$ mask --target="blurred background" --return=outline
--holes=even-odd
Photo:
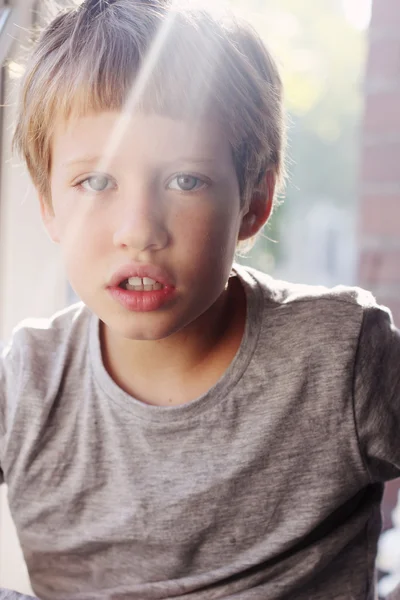
[[[284,200],[255,246],[241,261],[279,278],[306,283],[359,285],[373,291],[380,302],[391,307],[396,323],[400,323],[400,0],[231,0],[231,5],[254,24],[279,62],[286,88],[286,104],[289,120],[289,178]],[[48,0],[0,0],[0,91],[2,102],[0,121],[0,339],[6,339],[15,325],[26,316],[49,316],[75,299],[68,285],[57,248],[49,242],[39,221],[38,207],[34,192],[24,169],[10,154],[16,85],[21,69],[18,59],[21,49],[27,46],[30,28],[42,22]],[[394,482],[387,487],[383,509],[385,534],[382,539],[379,566],[390,575],[382,580],[380,590],[383,598],[400,578],[400,508],[395,511],[400,483]],[[23,591],[29,591],[29,584],[6,504],[4,491],[0,506],[0,585]]]

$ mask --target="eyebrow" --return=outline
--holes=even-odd
[[[104,157],[96,156],[92,156],[94,157],[84,157],[65,162],[60,165],[63,167],[69,167],[79,165],[98,163],[100,163],[103,159],[104,161]]]
[[[185,162],[189,162],[199,164],[215,164],[217,158],[209,158],[197,157],[183,156],[167,162],[166,161],[165,166],[171,165],[175,163]],[[62,163],[61,166],[67,168],[80,165],[86,165],[95,163],[100,164],[104,159],[104,157],[97,156],[89,157],[77,158],[67,162]]]
[[[179,157],[168,163],[167,164],[178,162],[186,162],[184,161],[197,163],[201,164],[202,163],[208,164],[209,163],[213,163],[216,161],[216,157],[211,159],[211,158],[194,157],[186,156],[188,157],[183,156]]]

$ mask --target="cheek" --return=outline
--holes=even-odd
[[[81,290],[82,286],[86,286],[89,272],[95,274],[98,263],[98,259],[106,255],[109,247],[107,243],[108,238],[104,229],[98,219],[88,219],[86,214],[70,213],[59,214],[60,246],[69,280],[75,289]]]
[[[215,252],[215,246],[218,246],[220,252],[227,249],[235,248],[241,220],[240,219],[239,209],[234,202],[218,199],[214,202],[205,202],[180,211],[175,214],[172,220],[171,227],[171,231],[174,236],[194,248],[196,245],[198,250],[205,250],[208,246],[212,246],[212,251]]]
[[[101,235],[102,229],[102,222],[92,209],[90,203],[86,202],[82,199],[71,195],[66,194],[59,202],[55,203],[55,211],[60,238],[60,242],[63,247],[71,249],[74,246],[92,245],[95,237],[98,241],[105,238]]]

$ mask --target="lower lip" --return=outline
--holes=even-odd
[[[116,286],[107,288],[114,299],[126,309],[133,312],[151,312],[159,309],[171,299],[175,292],[175,288],[167,286],[160,290],[148,291],[134,291],[126,290],[119,287]]]

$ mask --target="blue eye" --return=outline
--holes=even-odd
[[[190,175],[186,174],[182,174],[177,176],[169,183],[168,188],[187,192],[196,191],[207,185],[204,181],[197,177]]]
[[[111,179],[105,175],[95,175],[87,178],[80,183],[81,187],[87,191],[92,192],[103,192],[113,186]]]

